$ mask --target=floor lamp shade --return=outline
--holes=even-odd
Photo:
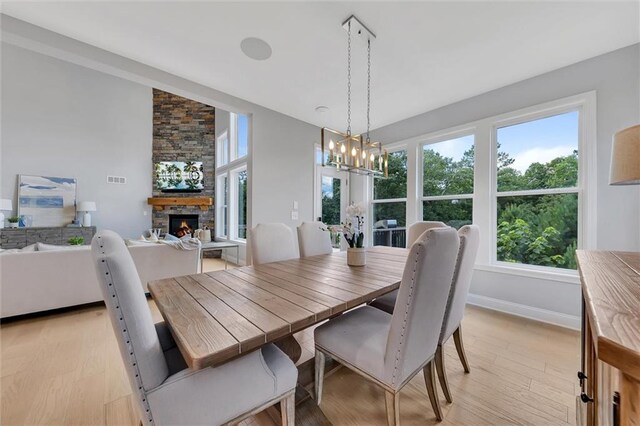
[[[610,185],[629,185],[640,184],[640,124],[620,131],[614,135],[611,163]]]

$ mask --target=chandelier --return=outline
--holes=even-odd
[[[338,170],[347,171],[351,173],[377,177],[388,177],[388,153],[383,148],[381,142],[370,141],[371,68],[371,43],[375,36],[372,32],[353,15],[342,24],[348,33],[347,54],[347,128],[345,133],[325,127],[321,129],[322,166],[334,166]],[[352,134],[351,129],[351,54],[352,32],[366,39],[367,49],[367,105],[366,109],[367,127],[365,134]],[[324,156],[328,152],[328,159]]]

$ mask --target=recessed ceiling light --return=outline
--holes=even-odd
[[[321,113],[327,112],[330,109],[326,106],[324,106],[320,105],[322,106],[317,106],[315,109],[316,112]]]
[[[268,43],[261,39],[254,37],[249,37],[242,40],[240,45],[241,49],[245,55],[252,59],[257,60],[265,60],[271,57],[272,53],[271,47]]]

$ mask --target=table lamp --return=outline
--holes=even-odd
[[[640,125],[635,125],[615,133],[613,140],[613,144],[611,162],[610,185],[640,185]]]
[[[12,211],[12,201],[9,199],[0,199],[0,229],[5,227],[4,226],[5,216],[2,211]]]
[[[77,211],[80,212],[84,212],[82,223],[82,227],[91,227],[91,216],[89,212],[96,211],[96,203],[93,201],[83,201],[78,204]]]

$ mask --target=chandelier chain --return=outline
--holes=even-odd
[[[367,132],[366,141],[370,143],[370,136],[369,138],[370,128],[370,115],[371,93],[371,41],[372,40],[368,39],[367,46],[367,109],[366,113],[367,123]]]
[[[348,80],[347,84],[348,94],[347,98],[348,104],[347,119],[347,135],[351,136],[351,21],[348,24],[348,65],[347,76]]]

